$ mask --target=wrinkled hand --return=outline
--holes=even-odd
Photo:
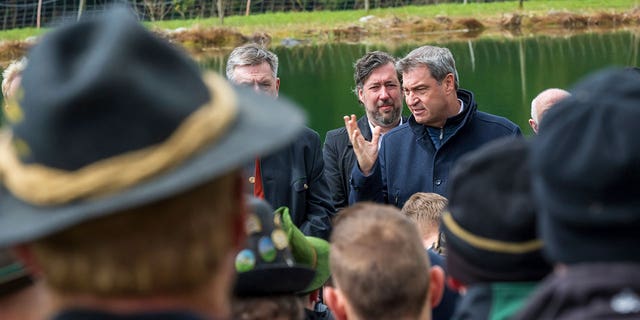
[[[376,162],[378,154],[378,142],[380,138],[380,127],[374,128],[371,142],[365,140],[358,128],[356,116],[352,114],[351,116],[344,116],[345,127],[354,150],[358,163],[360,169],[364,175],[368,175]]]

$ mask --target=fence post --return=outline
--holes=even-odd
[[[251,0],[247,0],[245,15],[245,16],[249,16],[250,12],[250,10]]]
[[[78,11],[77,20],[80,20],[82,13],[84,9],[85,3],[86,0],[80,0],[79,5]]]
[[[218,14],[220,20],[220,24],[223,25],[224,17],[224,0],[217,0],[217,4]]]
[[[41,14],[42,4],[42,0],[40,0],[38,1],[37,10],[37,29],[39,29],[41,25]]]

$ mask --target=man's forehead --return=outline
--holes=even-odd
[[[366,83],[379,82],[384,82],[392,80],[399,81],[397,73],[393,64],[390,62],[380,66],[373,69],[364,82]]]
[[[265,80],[275,80],[273,74],[269,66],[266,62],[262,64],[252,65],[247,65],[237,66],[234,70],[234,75],[236,79],[240,79]]]

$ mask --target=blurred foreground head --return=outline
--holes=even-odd
[[[432,306],[438,303],[441,297],[442,283],[442,272],[436,279],[429,269],[429,261],[417,227],[395,207],[370,203],[358,203],[342,211],[336,220],[331,238],[330,265],[334,288],[327,288],[326,299],[334,314],[339,319],[430,319]]]
[[[552,261],[571,265],[586,262],[640,262],[640,248],[636,244],[640,238],[640,187],[640,127],[637,123],[640,118],[640,74],[632,69],[608,69],[587,77],[573,88],[571,97],[564,99],[547,112],[532,146],[532,166],[534,195],[541,208],[539,226],[547,257]]]
[[[62,27],[46,35],[29,53],[29,65],[24,71],[15,111],[9,115],[9,129],[0,142],[0,171],[3,177],[0,192],[0,247],[18,245],[19,254],[42,273],[51,289],[62,297],[80,295],[104,298],[126,297],[132,299],[156,296],[189,296],[189,302],[212,294],[218,295],[212,305],[224,300],[231,286],[233,250],[242,242],[244,233],[244,202],[238,165],[289,143],[303,126],[303,117],[297,109],[283,101],[261,100],[249,92],[233,88],[221,77],[213,73],[202,74],[194,62],[167,42],[152,35],[124,8],[115,8],[96,18]]]
[[[452,171],[449,194],[449,212],[443,216],[442,228],[446,239],[447,267],[451,276],[465,285],[470,285],[495,282],[512,282],[539,281],[551,271],[551,267],[542,256],[543,243],[538,237],[536,227],[536,206],[532,196],[530,184],[531,175],[528,163],[529,147],[525,139],[509,137],[493,141],[461,158]]]

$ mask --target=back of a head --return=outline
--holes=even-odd
[[[221,76],[211,73],[203,74],[194,61],[176,47],[148,31],[128,9],[119,7],[94,18],[63,26],[48,33],[31,50],[21,84],[22,94],[8,123],[9,135],[1,140],[0,247],[24,243],[40,266],[47,286],[63,294],[83,294],[101,297],[147,297],[160,294],[192,294],[211,283],[221,266],[242,236],[234,226],[242,224],[244,208],[239,165],[285,145],[302,129],[303,117],[296,108],[281,101],[262,101],[251,93],[231,86]],[[290,115],[289,127],[281,128],[280,120]],[[264,103],[274,107],[266,112]]]
[[[361,319],[417,319],[428,305],[427,300],[429,288],[429,261],[422,245],[421,238],[415,225],[394,207],[369,203],[359,203],[343,210],[336,220],[331,239],[330,264],[334,283],[346,296],[350,304]]]
[[[608,69],[587,77],[573,88],[571,97],[563,100],[548,112],[541,124],[540,133],[533,141],[531,160],[534,196],[540,206],[539,227],[542,239],[545,243],[545,254],[552,261],[567,264],[591,262],[640,262],[640,250],[638,246],[640,222],[640,190],[637,186],[640,182],[640,127],[637,123],[640,118],[640,74],[634,70]]]
[[[448,202],[446,198],[438,194],[434,193],[417,192],[408,199],[403,206],[401,211],[408,217],[419,225],[421,229],[432,228],[438,228],[442,215],[442,213],[445,209]]]
[[[509,137],[494,141],[460,159],[452,171],[449,189],[449,212],[443,216],[442,229],[446,238],[447,264],[449,275],[467,285],[491,282],[522,281],[538,281],[551,271],[551,267],[542,257],[542,244],[536,233],[536,207],[531,193],[530,180],[530,171],[528,165],[529,148],[525,139]]]

